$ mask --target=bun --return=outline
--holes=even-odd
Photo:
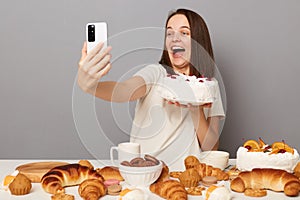
[[[42,186],[45,191],[49,193],[54,194],[58,192],[64,192],[64,187],[69,186],[79,185],[82,182],[87,179],[97,179],[103,182],[104,181],[103,177],[94,170],[92,170],[85,166],[81,166],[80,164],[70,164],[66,165],[60,166],[54,168],[49,171],[42,177],[41,182]]]
[[[239,173],[238,177],[232,180],[230,186],[233,191],[238,192],[244,192],[247,188],[260,189],[269,189],[278,192],[284,191],[287,196],[298,196],[300,188],[300,182],[298,178],[294,175],[283,170],[277,169],[254,169],[249,172],[243,172]]]
[[[97,179],[88,179],[86,180],[85,180],[79,185],[78,192],[81,197],[86,200],[97,200],[101,197],[107,194],[107,189],[103,183],[103,182]]]
[[[115,179],[121,181],[125,180],[124,179],[121,175],[118,168],[117,167],[107,166],[105,167],[96,169],[96,171],[105,179],[103,180]]]
[[[162,197],[163,198],[170,200],[187,200],[188,198],[187,191],[186,191],[184,186],[179,182],[175,180],[166,180],[168,181],[158,182],[150,185],[150,191]]]
[[[216,168],[209,165],[202,163],[197,164],[199,165],[194,166],[194,170],[195,168],[201,177],[202,178],[206,176],[214,176],[216,177],[218,181],[223,180],[227,180],[229,179],[229,175],[225,172],[220,169],[221,168]]]

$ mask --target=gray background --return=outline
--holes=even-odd
[[[181,7],[192,9],[201,14],[206,21],[210,30],[217,65],[222,75],[227,97],[227,116],[221,137],[221,149],[229,151],[233,157],[238,146],[248,139],[257,139],[261,137],[267,142],[284,140],[292,146],[299,148],[300,139],[299,132],[300,117],[298,104],[300,100],[298,84],[299,67],[300,1],[296,0],[285,1],[281,0],[199,0],[133,1],[59,0],[47,1],[31,0],[23,1],[11,0],[1,4],[0,11],[0,42],[1,46],[0,59],[1,72],[0,77],[1,100],[0,109],[0,158],[70,159],[89,158],[109,158],[109,146],[128,140],[134,106],[135,103],[111,104],[82,93],[76,85],[77,64],[80,57],[81,49],[85,36],[85,23],[92,21],[104,21],[108,23],[109,42],[113,48],[113,68],[104,80],[119,80],[130,76],[138,69],[149,63],[157,62],[161,56],[160,49],[163,43],[162,27],[170,10]]]

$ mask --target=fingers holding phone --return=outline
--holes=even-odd
[[[101,22],[99,23],[88,23],[86,26],[86,41],[82,48],[82,53],[81,58],[79,62],[78,79],[78,83],[81,88],[85,91],[90,93],[97,85],[100,78],[108,73],[111,68],[111,62],[110,64],[111,56],[110,52],[112,47],[107,47],[107,27],[105,22]]]

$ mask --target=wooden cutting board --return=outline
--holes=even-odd
[[[51,169],[58,166],[69,164],[70,163],[64,162],[47,161],[45,162],[36,162],[24,164],[16,167],[16,171],[17,170],[27,176],[31,181],[36,183],[41,181],[42,176],[46,173]]]

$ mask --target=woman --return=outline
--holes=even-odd
[[[103,82],[97,82],[110,70],[111,66],[110,61],[111,57],[110,53],[111,47],[108,47],[101,52],[103,44],[99,44],[87,56],[85,43],[83,47],[81,59],[79,63],[78,78],[78,84],[82,90],[104,100],[115,102],[122,102],[138,100],[131,132],[130,135],[130,141],[140,143],[141,147],[142,153],[149,153],[168,163],[170,169],[182,169],[183,165],[183,159],[188,155],[199,155],[201,150],[209,150],[218,148],[219,128],[219,118],[225,116],[221,100],[216,103],[199,106],[186,106],[175,103],[168,102],[160,96],[158,83],[169,73],[179,73],[198,76],[213,77],[214,73],[213,53],[209,33],[206,25],[203,19],[196,13],[192,11],[184,9],[178,9],[169,16],[166,22],[166,25],[164,50],[159,64],[148,65],[139,71],[132,77],[126,81],[120,82],[109,81]]]

